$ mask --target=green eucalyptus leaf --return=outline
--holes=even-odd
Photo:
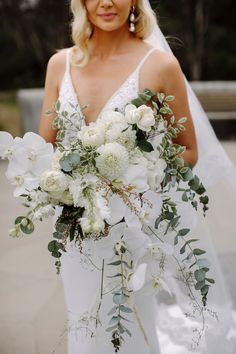
[[[195,289],[198,290],[202,289],[205,285],[205,281],[200,281],[195,284]]]
[[[205,195],[206,196],[201,196],[200,198],[200,202],[204,204],[208,204],[209,200],[209,197]]]
[[[205,280],[212,284],[215,284],[215,280],[210,278],[205,278]]]
[[[187,241],[187,243],[186,241],[184,245],[180,250],[180,254],[183,254],[185,252],[186,248],[186,246],[193,242],[195,242],[199,240],[200,239],[191,239]]]
[[[115,314],[119,307],[120,306],[115,306],[111,309],[110,310],[108,313],[108,315],[112,315]]]
[[[203,269],[199,269],[194,272],[194,276],[197,281],[197,282],[201,282],[205,280],[205,277],[206,273]]]
[[[116,325],[117,325],[119,321],[119,317],[117,316],[112,316],[112,317],[109,322],[109,326]]]
[[[106,328],[106,332],[110,332],[116,329],[117,328],[116,324],[115,326],[113,326]]]
[[[201,289],[201,294],[203,295],[207,295],[209,291],[210,286],[208,285],[204,285]]]
[[[188,202],[188,199],[187,192],[185,191],[182,196],[182,201],[187,202]]]
[[[206,251],[199,249],[194,249],[193,252],[194,255],[201,255],[206,253]]]
[[[196,262],[199,268],[208,268],[210,265],[210,263],[208,259],[204,258],[200,259],[198,259],[197,262]]]
[[[178,236],[176,235],[174,239],[174,245],[177,245],[178,243]]]
[[[62,157],[59,162],[61,167],[63,171],[68,172],[70,172],[80,164],[80,157],[79,153],[71,152],[73,153],[69,153],[69,154]]]
[[[198,190],[200,186],[200,182],[199,178],[195,175],[189,182],[190,183],[188,183],[190,187],[193,191],[197,191]]]
[[[113,297],[113,302],[116,304],[120,305],[126,303],[129,297],[129,296],[126,295],[122,293],[120,294],[114,294]]]
[[[178,236],[181,236],[182,237],[187,235],[190,231],[190,229],[186,228],[182,229],[181,228],[178,232]]]
[[[120,260],[116,261],[106,264],[109,265],[116,266],[121,265],[122,261]]]
[[[132,309],[126,306],[122,305],[121,304],[119,308],[120,310],[120,311],[128,313],[132,313],[134,311]]]

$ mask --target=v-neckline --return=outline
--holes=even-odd
[[[108,99],[99,112],[96,116],[96,120],[88,123],[84,114],[82,111],[82,107],[80,103],[78,95],[72,80],[70,64],[69,66],[67,74],[68,76],[71,88],[75,101],[78,106],[81,113],[83,117],[83,122],[84,120],[85,125],[89,125],[91,122],[95,122],[100,115],[101,115],[108,105],[113,99],[117,94],[130,79],[135,73],[135,72],[139,70],[140,66],[143,61],[154,49],[155,48],[152,48],[147,51],[147,52],[141,59],[138,63],[135,68],[127,77],[121,84],[113,93]]]

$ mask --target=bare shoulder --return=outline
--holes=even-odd
[[[47,75],[48,81],[50,81],[55,88],[56,86],[57,90],[59,90],[62,80],[64,74],[66,69],[66,59],[68,47],[60,50],[56,53],[51,56],[48,62],[47,67]]]
[[[152,73],[153,80],[155,80],[157,88],[160,90],[164,90],[170,85],[174,85],[177,83],[183,82],[183,73],[179,62],[177,58],[172,53],[168,53],[160,50],[156,50],[151,56],[149,69]]]
[[[66,56],[67,48],[63,49],[62,49],[56,53],[51,56],[48,62],[48,66],[49,70],[58,71],[60,71],[63,67],[65,70],[66,60]]]
[[[153,54],[151,59],[152,61],[152,67],[155,73],[166,75],[170,76],[169,75],[177,74],[181,69],[178,59],[173,55],[175,54],[165,52],[160,50],[156,50]]]

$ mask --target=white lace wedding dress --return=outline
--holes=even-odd
[[[188,312],[189,300],[185,292],[173,275],[172,288],[175,296],[171,296],[166,292],[161,292],[154,296],[147,296],[138,291],[132,297],[133,317],[131,323],[126,324],[132,333],[132,337],[127,339],[120,349],[120,354],[183,354],[188,353],[188,349],[194,336],[193,330],[200,326],[194,320],[186,317],[184,312]],[[91,250],[93,263],[79,252],[73,241],[67,246],[67,252],[63,254],[61,259],[62,265],[61,271],[68,313],[68,354],[111,354],[115,352],[110,340],[110,334],[105,329],[110,318],[107,313],[112,306],[111,298],[108,294],[104,296],[100,312],[103,325],[97,329],[96,335],[91,338],[91,332],[88,328],[88,314],[93,313],[94,307],[100,295],[101,272],[97,269],[101,267],[101,259],[96,258],[96,249]],[[201,354],[236,354],[236,343],[232,314],[231,303],[226,292],[221,278],[221,274],[214,259],[211,259],[214,272],[213,276],[216,280],[215,288],[209,296],[209,307],[218,313],[219,319],[218,323],[214,318],[209,316],[208,328],[199,348],[194,352]],[[129,102],[136,97],[139,90],[139,73],[146,60],[156,48],[152,48],[144,57],[136,68],[112,96],[103,108],[101,112],[117,108],[121,110]],[[61,103],[61,110],[72,111],[69,103],[78,104],[78,100],[70,77],[70,50],[67,50],[67,58],[66,71],[62,83],[59,96]],[[191,219],[191,212],[185,210],[185,219],[195,227],[195,232],[201,236],[202,248],[212,247],[207,244],[209,240],[206,234],[207,230],[201,217],[196,221]],[[64,143],[73,139],[74,130],[67,130]],[[107,271],[105,266],[105,275]]]

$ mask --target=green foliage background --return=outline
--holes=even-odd
[[[235,22],[236,4],[235,0],[187,0],[153,0],[152,5],[157,11],[160,26],[168,39],[188,79],[215,80],[236,80],[236,59]],[[70,21],[69,0],[35,0],[35,3],[29,0],[0,0],[0,48],[0,90],[16,89],[23,87],[36,87],[43,86],[47,61],[57,49],[70,46]],[[199,17],[203,26],[199,26]]]

